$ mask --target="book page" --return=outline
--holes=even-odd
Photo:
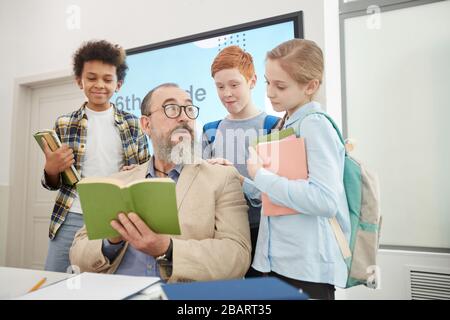
[[[170,183],[176,183],[170,178],[153,178],[149,179],[141,179],[133,181],[124,186],[126,188],[139,184],[144,183],[155,183],[159,182]]]
[[[110,184],[118,186],[119,188],[123,188],[128,187],[124,185],[124,184],[121,180],[112,178],[104,177],[85,177],[87,178],[83,178],[78,184],[82,184],[99,183]]]

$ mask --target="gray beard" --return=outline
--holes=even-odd
[[[168,163],[172,163],[176,165],[180,165],[193,164],[197,162],[200,157],[201,153],[201,149],[199,144],[194,139],[190,140],[186,139],[181,141],[174,145],[171,144],[170,141],[163,141],[160,143],[155,145],[155,155],[158,159]]]

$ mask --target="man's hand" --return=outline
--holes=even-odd
[[[227,166],[234,166],[234,164],[228,160],[223,158],[214,158],[210,159],[207,159],[206,161],[211,164],[217,164]],[[241,175],[239,177],[241,186],[243,185],[245,177]]]
[[[154,257],[157,257],[163,254],[168,250],[170,242],[170,237],[167,235],[158,234],[152,231],[136,213],[130,213],[127,215],[123,213],[119,213],[117,220],[111,221],[111,226],[120,233],[121,237],[136,249]]]
[[[133,169],[139,165],[136,164],[132,164],[128,166],[125,165],[122,167],[120,171],[128,171]]]
[[[214,158],[210,159],[207,159],[206,161],[211,164],[217,164],[227,166],[233,166],[234,164],[228,160],[223,158]]]
[[[62,172],[69,168],[75,162],[73,152],[74,151],[65,144],[64,144],[59,148],[55,151],[53,153],[43,137],[42,139],[44,148],[44,152],[46,160],[44,169],[47,174],[51,177],[57,176]]]

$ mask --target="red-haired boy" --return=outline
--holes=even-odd
[[[260,199],[260,193],[254,186],[252,181],[248,179],[248,174],[246,163],[248,156],[248,147],[251,141],[259,135],[265,134],[277,125],[279,118],[268,115],[257,108],[252,99],[252,90],[255,86],[257,79],[252,57],[249,53],[244,51],[238,46],[229,46],[220,51],[213,61],[211,68],[211,74],[215,82],[218,95],[223,105],[229,113],[224,119],[205,124],[203,131],[203,156],[211,163],[226,165],[234,165],[240,174],[244,192],[249,208],[248,212],[250,225],[252,248],[252,260],[254,254],[260,219],[261,204]],[[248,277],[260,275],[251,267],[245,276]]]

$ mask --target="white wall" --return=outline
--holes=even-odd
[[[326,88],[325,92],[326,110],[330,114],[337,124],[341,126],[342,122],[341,90],[340,55],[339,9],[339,1],[331,0],[326,0],[324,3],[324,44],[323,49],[325,57],[325,70]]]

